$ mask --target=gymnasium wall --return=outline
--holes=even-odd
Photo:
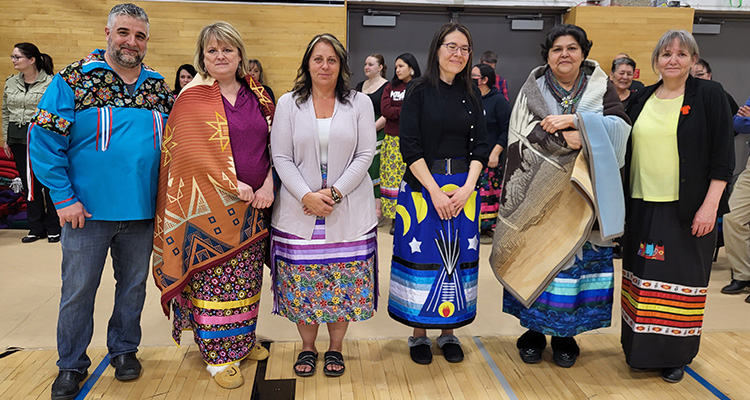
[[[291,88],[306,45],[315,34],[326,32],[332,33],[345,43],[346,39],[346,13],[344,5],[279,5],[239,3],[211,3],[168,1],[133,1],[146,10],[151,23],[150,36],[145,63],[164,75],[171,88],[178,65],[193,62],[196,40],[200,29],[207,24],[220,20],[228,21],[238,29],[243,37],[249,58],[259,58],[263,64],[266,83],[279,96]],[[124,1],[106,0],[0,0],[0,7],[3,11],[3,23],[0,27],[0,54],[4,54],[4,62],[0,62],[0,77],[4,78],[15,73],[8,58],[15,43],[26,41],[36,44],[42,52],[52,55],[57,70],[72,62],[81,58],[96,48],[106,48],[104,29],[108,13],[112,6]]]

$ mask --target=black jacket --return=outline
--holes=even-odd
[[[483,103],[488,134],[488,138],[490,145],[490,151],[496,145],[502,146],[504,151],[507,147],[509,122],[512,109],[509,103],[500,91],[493,87],[482,99]],[[505,150],[500,156],[500,166],[504,165],[504,160]]]
[[[423,157],[429,169],[435,159],[435,155],[441,140],[445,102],[442,97],[446,94],[439,91],[438,87],[431,86],[424,78],[414,82],[410,82],[405,99],[402,105],[399,125],[400,149],[407,168],[403,178],[413,190],[420,190],[422,186],[408,167],[416,161]],[[467,94],[463,100],[464,107],[473,117],[469,138],[469,154],[456,154],[455,157],[466,157],[470,160],[478,160],[486,167],[491,149],[487,133],[487,128],[481,103],[481,94],[478,89],[474,87],[474,98]]]
[[[679,159],[679,216],[684,225],[690,226],[697,211],[703,203],[712,179],[731,182],[734,165],[734,150],[732,116],[726,94],[721,85],[717,82],[698,79],[688,76],[685,87],[684,99],[677,126],[677,139]],[[638,91],[630,103],[627,111],[634,125],[646,102],[663,81],[659,81],[655,84]],[[625,183],[626,193],[629,193],[630,162],[632,157],[632,134],[629,140],[626,158]],[[725,191],[719,206],[718,215],[728,212],[727,195]]]

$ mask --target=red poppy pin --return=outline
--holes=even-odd
[[[691,107],[688,105],[683,105],[681,109],[681,113],[682,115],[686,115],[689,114]]]

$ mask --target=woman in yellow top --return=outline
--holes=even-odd
[[[628,365],[635,370],[660,369],[662,378],[668,382],[679,382],[684,374],[684,367],[697,355],[713,252],[717,233],[715,227],[717,213],[725,208],[727,203],[723,195],[726,184],[733,176],[733,139],[730,108],[723,88],[715,82],[691,78],[689,71],[698,58],[698,46],[690,33],[680,30],[666,32],[652,53],[652,64],[662,77],[661,81],[638,92],[628,108],[628,114],[634,123],[626,163],[629,199],[623,254],[622,317],[622,343]]]

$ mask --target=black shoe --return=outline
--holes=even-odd
[[[38,234],[40,235],[32,234],[30,233],[21,239],[22,243],[32,243],[40,239],[46,238],[46,234]]]
[[[433,358],[430,345],[425,344],[421,344],[414,346],[410,347],[410,354],[411,358],[415,363],[419,364],[426,365],[431,363]]]
[[[553,350],[553,361],[559,366],[565,368],[571,368],[575,363],[577,358],[580,353],[580,350],[574,338],[572,337],[552,337],[551,343]]]
[[[684,365],[683,367],[671,368],[663,368],[661,371],[661,376],[664,381],[671,383],[676,383],[680,382],[683,378],[684,374]]]
[[[395,229],[395,220],[392,220],[391,222],[391,226],[389,232],[390,235],[394,235]]]
[[[736,280],[732,279],[731,283],[725,286],[721,289],[721,293],[726,294],[738,294],[742,292],[744,288],[750,287],[750,281],[746,281]]]
[[[745,301],[746,303],[750,303],[750,295],[747,297],[746,297]]]
[[[127,381],[136,379],[139,377],[141,370],[141,365],[136,357],[135,353],[127,353],[115,357],[110,360],[110,364],[115,368],[115,378],[120,381]]]
[[[441,348],[444,356],[447,361],[453,363],[457,363],[463,361],[464,357],[464,354],[462,350],[461,345],[454,343],[446,343]]]
[[[534,364],[542,362],[542,353],[543,349],[533,348],[519,348],[519,354],[523,362],[529,364]]]
[[[616,243],[614,248],[613,249],[613,258],[616,259],[622,259],[622,247],[621,245]]]
[[[47,238],[49,243],[56,243],[60,242],[61,239],[61,235],[59,234],[49,234]]]
[[[63,371],[59,371],[58,375],[52,385],[51,392],[51,400],[63,400],[74,399],[80,391],[79,385],[87,377],[87,372],[81,373],[74,371],[65,370]]]
[[[630,369],[635,372],[645,372],[649,369],[647,368],[639,368],[630,366]]]
[[[519,354],[522,360],[523,361],[528,364],[533,364],[541,362],[542,358],[542,352],[546,346],[546,339],[545,335],[539,332],[528,330],[517,341],[516,345],[519,350]]]

